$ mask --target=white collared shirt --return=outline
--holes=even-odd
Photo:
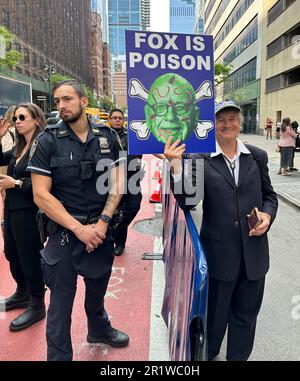
[[[235,177],[235,181],[236,185],[238,184],[239,174],[239,166],[240,168],[239,162],[239,158],[241,153],[247,154],[251,154],[251,152],[247,149],[245,145],[241,140],[237,138],[237,151],[235,156],[231,159],[230,159],[224,154],[217,141],[216,142],[216,152],[212,153],[211,152],[211,157],[215,157],[221,154],[228,159],[226,160],[225,158],[225,161],[227,165],[231,175],[232,175],[232,171],[229,164],[235,162],[235,167],[234,171]],[[182,172],[177,174],[172,174],[173,178],[175,182],[180,181],[182,176]],[[185,171],[185,176],[188,176],[187,171]]]
[[[211,153],[211,157],[215,157],[221,154],[222,155],[226,158],[225,160],[231,175],[232,173],[232,169],[231,171],[230,163],[235,164],[234,174],[236,186],[238,183],[239,175],[240,161],[240,157],[241,153],[247,154],[251,154],[251,152],[247,149],[245,145],[241,140],[237,138],[237,151],[234,157],[231,159],[226,156],[219,145],[217,141],[216,144],[216,151],[215,153]]]

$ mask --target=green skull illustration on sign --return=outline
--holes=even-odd
[[[153,83],[150,90],[145,107],[146,123],[149,129],[158,141],[165,143],[171,135],[174,140],[178,139],[182,141],[186,141],[197,127],[199,116],[199,109],[196,103],[196,99],[195,92],[192,85],[184,78],[177,74],[173,73],[168,73],[157,78]]]

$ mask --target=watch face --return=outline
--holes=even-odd
[[[106,223],[110,222],[111,218],[109,216],[105,215],[101,215],[100,219],[101,217],[101,221],[102,219],[104,222],[108,222]]]

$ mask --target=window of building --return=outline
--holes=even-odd
[[[266,82],[266,93],[267,93],[285,88],[296,84],[300,84],[300,66],[298,66],[298,67],[286,72],[272,77],[267,79]]]
[[[283,49],[283,45],[284,39],[283,41],[283,36],[281,36],[268,45],[267,46],[267,58],[269,58],[275,55]]]
[[[256,80],[256,58],[255,58],[250,61],[241,67],[232,74],[231,74],[226,82],[225,81],[224,88],[224,93],[226,94],[231,92],[246,85],[247,84],[255,80]]]
[[[286,74],[286,86],[290,86],[295,84],[299,84],[300,82],[300,67],[299,67],[295,69],[290,71]]]
[[[29,53],[28,49],[24,49],[24,56],[23,54],[24,63],[27,64],[29,63]]]
[[[241,33],[236,39],[230,46],[229,48],[229,52],[225,55],[223,60],[224,64],[228,64],[234,60],[237,57],[247,48],[257,39],[258,32],[258,28],[257,17],[255,17]]]
[[[215,3],[215,0],[210,0],[205,12],[205,20],[207,20],[210,14]]]
[[[272,23],[275,19],[279,17],[291,4],[295,2],[295,0],[280,0],[275,3],[273,7],[269,9],[268,14],[268,24]]]
[[[8,28],[9,26],[9,15],[8,10],[4,8],[3,10],[2,8],[2,22],[4,27]]]
[[[31,57],[32,61],[32,65],[35,67],[37,66],[37,58],[35,53],[33,53]]]
[[[216,36],[214,40],[215,49],[217,49],[219,46],[234,27],[245,13],[250,6],[253,2],[255,0],[240,0],[235,7],[230,15],[227,19],[223,26],[220,30]],[[217,23],[218,22],[220,17],[221,17],[221,13],[218,19],[214,21]],[[223,2],[222,0],[221,4],[225,4],[228,0]],[[207,34],[211,34],[210,33],[206,31]],[[214,17],[215,18],[216,14]]]
[[[231,0],[225,0],[221,1],[207,29],[205,33],[207,34],[211,34],[213,31],[221,16],[223,12],[224,12],[230,1]],[[214,5],[213,3],[212,6]]]
[[[267,46],[267,59],[277,54],[281,51],[289,46],[293,43],[294,39],[295,36],[299,36],[300,34],[300,23],[296,25],[291,29],[277,38],[268,45]]]
[[[15,20],[15,21],[12,28],[12,32],[17,35],[19,35],[19,25],[18,20]]]

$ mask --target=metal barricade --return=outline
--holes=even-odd
[[[169,347],[170,361],[207,361],[206,319],[207,315],[208,275],[206,257],[194,222],[190,212],[185,212],[181,210],[166,182],[166,169],[164,165],[164,188],[162,200],[163,208],[163,234],[164,252],[163,259],[165,266],[165,287],[162,314],[169,331]]]

